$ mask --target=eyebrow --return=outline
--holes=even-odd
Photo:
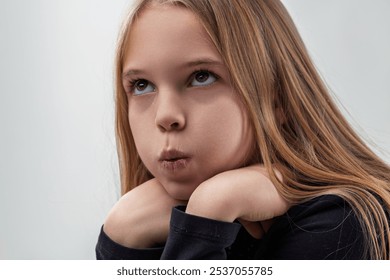
[[[221,61],[210,58],[200,58],[202,59],[198,59],[187,62],[181,65],[180,68],[189,68],[202,65],[209,65],[220,66],[224,66],[224,65]],[[136,75],[144,73],[145,71],[138,69],[131,69],[122,73],[122,78],[125,78],[131,75]]]
[[[205,58],[203,59],[199,59],[185,63],[183,66],[186,67],[192,67],[202,65],[210,65],[223,66],[223,63],[221,61],[212,59],[210,58]]]

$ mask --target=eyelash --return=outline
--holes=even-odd
[[[189,83],[193,80],[196,74],[202,72],[206,72],[214,76],[217,79],[214,81],[218,81],[220,77],[212,71],[205,68],[199,68],[201,69],[196,70],[191,74],[189,79],[188,82]]]
[[[146,80],[142,78],[135,78],[130,80],[129,79],[128,93],[132,93],[134,90],[136,83],[141,80]]]
[[[209,70],[204,68],[203,68],[196,70],[191,74],[189,79],[187,83],[190,83],[194,78],[196,74],[202,72],[206,72],[212,75],[216,78],[216,81],[218,81],[220,77],[212,71]],[[139,77],[129,80],[128,93],[132,93],[133,92],[137,82],[141,81],[139,80],[144,80],[150,83],[150,81],[140,77]],[[206,85],[205,87],[207,87]]]

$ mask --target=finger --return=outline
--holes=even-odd
[[[265,232],[260,222],[252,222],[245,220],[241,219],[237,219],[240,223],[252,237],[258,239],[262,238]]]

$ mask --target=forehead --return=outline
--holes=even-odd
[[[127,42],[125,57],[134,59],[142,57],[150,62],[160,61],[164,55],[168,56],[170,59],[175,58],[180,59],[183,54],[191,55],[191,53],[206,54],[215,56],[219,55],[209,36],[197,16],[185,7],[169,4],[154,4],[144,8],[135,20],[130,29],[128,44]]]

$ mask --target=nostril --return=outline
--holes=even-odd
[[[170,128],[177,129],[179,127],[179,123],[177,122],[172,123],[170,126],[172,127]]]

